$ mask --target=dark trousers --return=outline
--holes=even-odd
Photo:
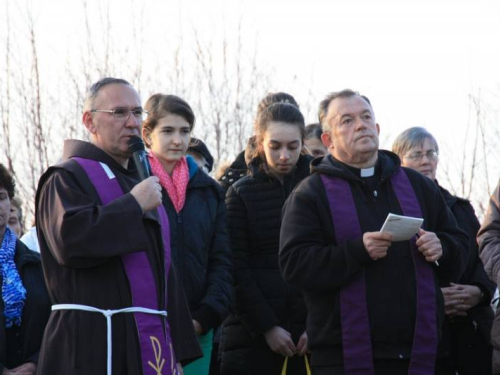
[[[457,327],[453,327],[451,338],[451,347],[454,369],[461,375],[488,375],[492,374],[492,346],[482,337],[480,332],[471,324],[467,325],[462,325]]]
[[[409,359],[374,359],[374,365],[375,375],[408,375]],[[312,366],[312,375],[345,375],[344,369],[342,365],[336,366]],[[435,375],[455,375],[454,371],[450,372],[449,370],[441,368],[438,362],[436,366]]]
[[[409,360],[407,359],[375,359],[374,362],[375,375],[408,375]],[[336,366],[312,366],[312,375],[345,375],[343,365]]]
[[[443,336],[440,344],[440,348],[439,352],[442,353],[442,357],[438,359],[438,365],[443,369],[454,371],[460,375],[492,375],[492,347],[489,342],[488,331],[486,321],[482,326],[477,325],[468,317],[455,317],[452,322],[449,318],[445,319],[443,326]]]

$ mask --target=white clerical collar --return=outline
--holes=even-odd
[[[369,177],[373,176],[375,171],[375,167],[370,167],[372,168],[360,169],[360,173],[361,177]]]

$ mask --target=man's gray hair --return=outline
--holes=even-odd
[[[327,121],[328,108],[330,104],[334,99],[341,98],[349,98],[355,96],[357,96],[363,99],[371,106],[370,100],[365,96],[359,94],[359,92],[349,89],[345,89],[340,91],[330,93],[326,96],[324,100],[320,102],[318,113],[319,122],[321,125],[323,132],[331,133],[331,125]]]
[[[107,77],[101,79],[90,86],[89,90],[87,92],[84,104],[83,111],[86,112],[94,108],[93,107],[94,101],[101,89],[108,85],[115,84],[120,84],[127,85],[131,87],[133,86],[129,82],[123,79],[115,78],[111,77]]]
[[[407,154],[413,148],[422,146],[426,139],[430,140],[436,152],[439,152],[439,150],[437,142],[433,135],[426,130],[425,128],[421,127],[412,127],[402,132],[395,140],[392,147],[392,151],[398,155],[401,158]]]

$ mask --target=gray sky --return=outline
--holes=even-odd
[[[243,18],[245,41],[250,43],[258,33],[258,48],[261,59],[275,70],[278,89],[291,89],[298,98],[311,84],[319,99],[329,91],[348,87],[361,91],[372,99],[382,128],[391,133],[408,126],[423,125],[440,136],[446,134],[446,130],[464,126],[468,117],[468,95],[481,89],[486,92],[497,90],[500,61],[500,2],[487,0],[465,1],[387,1],[343,1],[245,0],[241,1],[201,0],[171,1],[149,0],[143,1],[89,1],[88,6],[97,23],[108,3],[113,31],[120,34],[125,42],[133,32],[132,15],[139,19],[138,4],[144,4],[142,11],[147,24],[145,30],[145,54],[158,53],[155,42],[170,34],[180,35],[194,27],[203,35],[219,38],[224,28],[228,34],[233,33],[238,19]],[[32,3],[38,8],[37,22],[43,31],[40,52],[47,54],[44,61],[54,59],[54,70],[61,55],[75,49],[83,32],[80,0],[39,0]]]
[[[165,39],[176,40],[182,36],[187,47],[193,42],[189,31],[195,29],[206,40],[216,40],[225,34],[229,39],[234,38],[238,21],[242,19],[244,48],[251,52],[256,45],[262,66],[272,71],[275,84],[269,90],[289,91],[300,103],[308,100],[319,101],[328,92],[348,88],[360,91],[371,99],[381,130],[382,147],[390,148],[392,141],[399,132],[411,126],[424,126],[435,135],[442,148],[442,160],[459,159],[464,152],[464,139],[467,125],[475,121],[468,96],[479,94],[494,107],[499,94],[500,40],[500,2],[491,0],[422,0],[418,1],[368,0],[351,1],[241,0],[188,0],[182,1],[148,0],[142,1],[126,0],[88,1],[87,5],[91,19],[90,31],[99,36],[99,27],[107,13],[116,43],[113,48],[125,48],[132,43],[141,42],[142,53],[152,70],[156,56],[166,51]],[[39,34],[38,45],[45,77],[56,77],[67,62],[81,51],[81,41],[85,33],[82,0],[32,0]],[[10,19],[11,25],[23,36],[22,19]],[[106,44],[103,40],[94,47],[102,52]],[[8,0],[12,8],[19,7],[18,2]],[[500,175],[493,173],[491,179],[496,181]],[[309,115],[309,122],[317,120]]]

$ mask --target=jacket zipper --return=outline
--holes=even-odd
[[[185,255],[184,246],[183,224],[183,222],[181,214],[176,212],[177,220],[177,230],[178,238],[177,240],[179,249],[178,254],[178,258],[180,262],[179,269],[179,273],[182,273],[184,269],[184,253]]]
[[[290,313],[292,310],[291,293],[290,286],[285,282],[285,301],[286,315],[286,319],[284,323],[284,328],[292,335],[291,328],[291,317]],[[283,180],[283,184],[281,184],[283,199],[283,206],[290,193],[291,189],[285,189],[285,184],[287,183],[286,178]],[[287,186],[291,186],[292,184],[291,178]],[[289,191],[287,195],[287,190]],[[278,268],[279,270],[279,263]]]

